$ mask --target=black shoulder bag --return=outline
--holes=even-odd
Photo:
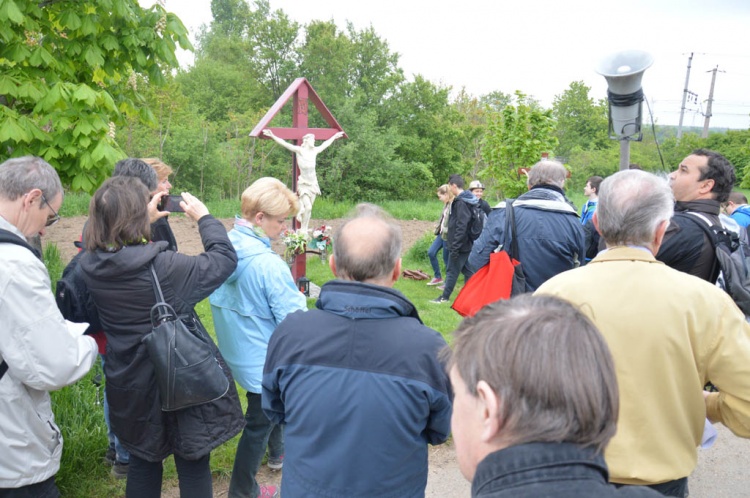
[[[165,302],[153,264],[150,268],[153,286],[157,302],[151,309],[151,319],[153,330],[142,339],[150,356],[154,368],[163,411],[173,411],[210,402],[220,398],[229,391],[229,377],[224,371],[216,356],[216,347],[195,314],[182,318],[176,314],[172,306]]]

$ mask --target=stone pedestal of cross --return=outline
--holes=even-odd
[[[302,146],[305,135],[313,135],[315,140],[329,140],[338,134],[343,134],[342,129],[310,84],[305,78],[297,78],[278,99],[250,133],[251,137],[269,138],[261,132],[266,129],[270,129],[273,135],[283,140],[294,140],[297,146]],[[268,126],[272,119],[284,106],[291,97],[293,101],[293,119],[291,128],[274,128]],[[291,268],[293,279],[300,288],[299,280],[306,276],[306,254],[302,253],[296,256]],[[308,114],[310,101],[331,128],[308,128]],[[296,153],[292,157],[292,175],[293,181],[292,190],[299,194],[300,171]],[[293,231],[300,228],[300,224],[295,215],[292,222]]]

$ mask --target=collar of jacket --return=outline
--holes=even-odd
[[[324,284],[321,288],[320,296],[315,306],[319,309],[352,319],[377,319],[401,317],[412,317],[422,322],[415,307],[400,291],[387,287],[359,282],[339,280],[333,280]]]
[[[271,242],[269,238],[260,236],[252,226],[248,226],[248,222],[239,216],[235,216],[235,220],[234,229],[238,232],[258,240],[262,242],[266,246],[270,248],[271,246]]]
[[[564,195],[561,190],[551,186],[543,185],[539,185],[521,195],[514,201],[513,206],[518,207],[524,206],[541,209],[571,213],[578,217],[578,213],[572,204]]]
[[[676,212],[689,211],[694,211],[716,216],[718,216],[720,212],[720,204],[717,200],[711,199],[702,199],[686,202],[677,201],[674,208]]]
[[[603,456],[591,448],[584,448],[572,443],[528,443],[508,447],[488,455],[478,464],[472,483],[472,496],[480,496],[484,493],[489,494],[494,490],[553,479],[567,480],[573,478],[603,480],[605,483],[608,479],[608,471]]]
[[[476,204],[478,203],[478,199],[471,191],[467,190],[463,190],[456,198],[461,200],[469,204]]]
[[[598,255],[587,264],[598,263],[602,263],[612,261],[639,261],[657,264],[664,264],[656,259],[651,252],[642,248],[627,246],[615,246],[599,253]]]

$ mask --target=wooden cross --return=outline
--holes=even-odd
[[[341,127],[310,84],[305,78],[297,78],[277,100],[255,127],[250,134],[251,137],[267,138],[260,133],[265,129],[269,129],[278,137],[285,140],[294,140],[297,146],[302,144],[302,137],[308,134],[313,134],[316,140],[327,140],[339,131],[343,131]],[[274,128],[267,126],[271,121],[290,99],[293,98],[293,121],[292,128]],[[310,100],[330,128],[308,128],[308,113]],[[299,279],[306,275],[306,254],[299,254],[295,258],[292,268],[292,276],[299,287]],[[292,154],[292,167],[293,191],[297,192],[298,180],[300,173],[295,154]],[[295,231],[300,226],[295,216],[292,222],[292,227]]]

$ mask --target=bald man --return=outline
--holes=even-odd
[[[401,271],[401,228],[376,206],[361,203],[355,216],[337,229],[330,266],[337,279],[322,286],[317,309],[290,314],[276,329],[269,344],[263,379],[262,406],[269,420],[285,425],[285,458],[282,485],[284,498],[325,496],[347,498],[371,496],[423,497],[427,480],[427,444],[442,444],[450,433],[451,397],[449,380],[438,359],[438,353],[446,343],[439,333],[423,325],[413,304],[400,292],[392,288]]]

